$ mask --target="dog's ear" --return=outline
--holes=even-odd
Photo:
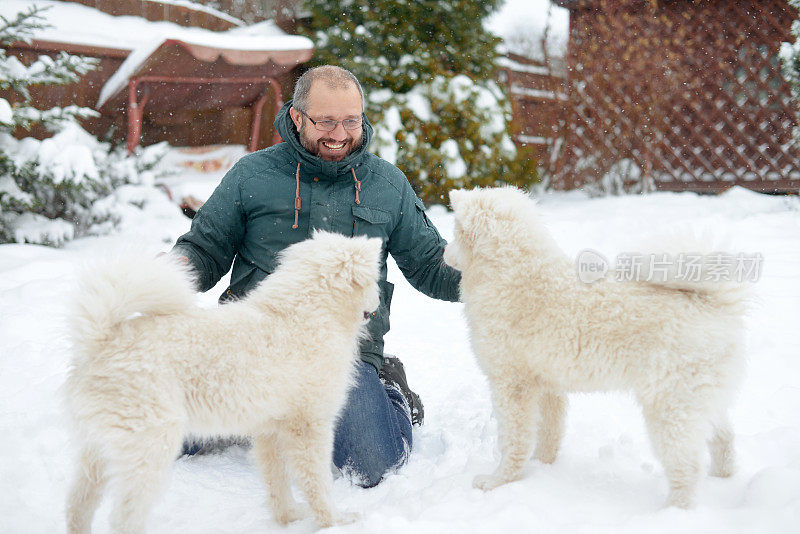
[[[347,244],[340,249],[335,262],[331,270],[332,275],[348,285],[357,285],[363,287],[376,280],[379,273],[382,244],[382,240],[378,238],[355,237],[357,238],[347,238]]]
[[[453,189],[449,191],[449,195],[450,205],[453,212],[459,212],[458,207],[461,203],[463,199],[466,192],[463,190],[457,189]]]
[[[456,219],[461,229],[460,240],[469,247],[475,247],[480,235],[490,233],[495,225],[491,209],[487,208],[486,195],[487,189],[476,188],[472,190],[457,190],[451,191],[450,196]]]
[[[383,247],[383,243],[382,239],[378,238],[367,238],[367,251],[369,255],[367,259],[373,259],[379,264],[382,251]]]
[[[376,281],[379,275],[381,258],[383,247],[383,241],[379,238],[358,238],[366,241],[359,251],[360,253],[359,268],[354,273],[353,283],[364,287]]]
[[[471,191],[460,189],[449,191],[450,203],[457,221],[459,222],[462,228],[466,229],[471,226],[471,218],[474,210],[471,207],[475,199],[475,194]]]

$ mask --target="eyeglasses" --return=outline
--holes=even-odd
[[[340,122],[345,130],[355,130],[361,128],[362,122],[362,117],[355,118],[351,118],[339,121],[333,120],[322,120],[316,121],[309,116],[305,111],[298,109],[299,112],[309,119],[316,129],[320,131],[329,132],[334,131]]]

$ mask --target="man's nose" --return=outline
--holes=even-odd
[[[337,140],[342,140],[346,139],[348,134],[344,127],[342,122],[338,122],[335,128],[330,133],[331,137]]]

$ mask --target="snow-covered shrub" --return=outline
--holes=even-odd
[[[438,76],[429,83],[419,84],[411,91],[405,94],[391,96],[386,103],[386,119],[376,125],[376,143],[378,154],[402,168],[425,202],[447,204],[447,192],[454,188],[511,184],[523,187],[530,186],[535,173],[536,162],[519,153],[506,128],[511,119],[510,104],[493,80],[478,84],[464,74],[451,77]]]
[[[448,191],[453,188],[507,183],[527,187],[536,181],[536,161],[515,147],[510,136],[511,109],[508,101],[494,80],[499,40],[484,29],[480,22],[498,6],[500,0],[471,0],[398,2],[394,0],[320,0],[309,4],[311,27],[308,34],[316,43],[315,61],[320,64],[331,63],[352,70],[364,87],[368,114],[376,129],[374,147],[379,155],[393,163],[405,172],[415,190],[426,203],[446,204]]]
[[[62,53],[57,57],[42,56],[27,66],[0,48],[0,89],[15,95],[12,103],[0,97],[0,243],[13,241],[57,245],[80,235],[108,232],[117,220],[114,206],[101,201],[123,184],[152,185],[154,168],[165,151],[165,144],[151,147],[129,157],[124,150],[99,141],[80,127],[76,119],[97,114],[93,110],[76,106],[38,110],[31,105],[28,88],[34,85],[61,84],[73,83],[95,66],[95,60]],[[0,17],[0,46],[16,41],[29,41],[36,30],[44,27],[44,18],[35,7],[11,20]],[[42,141],[31,137],[16,139],[11,134],[18,128],[27,128],[36,123],[41,123],[56,135]]]
[[[116,204],[108,201],[115,189],[126,184],[138,184],[152,186],[156,176],[156,165],[166,151],[166,143],[147,147],[130,157],[123,147],[112,148],[108,143],[100,142],[73,122],[63,127],[52,137],[41,141],[30,137],[17,140],[7,133],[0,133],[0,242],[25,242],[54,245],[58,246],[71,239],[82,235],[108,233],[118,221]]]
[[[588,183],[583,186],[582,190],[592,197],[649,193],[656,190],[655,180],[652,175],[647,175],[633,158],[625,158],[606,167],[604,172],[597,181]],[[594,169],[600,168],[596,157],[585,158],[583,165],[590,166]]]

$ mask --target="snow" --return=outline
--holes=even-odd
[[[87,178],[97,181],[99,174],[91,149],[97,144],[97,140],[75,123],[69,125],[52,137],[41,141],[36,150],[42,169],[52,173],[54,184],[60,184],[65,181],[80,184]]]
[[[542,46],[545,39],[548,55],[556,57],[565,57],[569,30],[569,10],[553,5],[549,0],[505,0],[497,11],[485,20],[484,27],[504,40],[503,47],[509,51],[524,56],[537,59],[543,59]]]
[[[462,178],[467,172],[467,165],[461,157],[457,141],[453,139],[448,139],[441,144],[440,151],[446,158],[445,163],[445,169],[448,177],[455,179]]]
[[[11,106],[6,99],[0,97],[0,124],[9,125],[13,125],[14,120],[13,116],[13,112]]]
[[[12,160],[17,168],[21,168],[28,162],[37,161],[41,164],[37,169],[41,178],[50,177],[55,184],[70,182],[74,184],[82,184],[88,179],[96,181],[99,177],[99,173],[93,152],[101,144],[77,124],[73,122],[67,124],[57,133],[51,137],[43,140],[27,137],[18,141],[6,136],[3,140],[4,146],[12,156]]]
[[[553,465],[529,463],[524,479],[486,494],[471,487],[472,477],[492,471],[498,460],[496,428],[488,389],[471,353],[461,305],[431,300],[410,288],[392,262],[389,277],[395,284],[391,330],[386,339],[386,350],[403,358],[411,386],[420,393],[426,408],[425,425],[414,430],[415,442],[409,464],[371,490],[359,489],[340,477],[335,481],[333,499],[341,510],[360,514],[358,522],[330,530],[339,533],[545,532],[550,533],[796,533],[800,513],[800,361],[797,352],[797,329],[800,313],[800,203],[796,197],[765,196],[737,188],[716,197],[677,192],[592,199],[580,192],[540,194],[542,215],[563,249],[572,256],[589,247],[610,258],[634,247],[649,236],[666,234],[678,227],[704,228],[729,237],[739,251],[764,254],[762,279],[755,286],[759,301],[747,317],[749,371],[731,415],[737,433],[738,473],[731,479],[703,478],[695,510],[662,509],[668,487],[648,442],[641,415],[631,396],[623,394],[571,395],[567,430],[560,456]],[[64,500],[74,461],[60,392],[70,359],[65,312],[78,265],[123,243],[166,250],[191,224],[174,205],[153,190],[128,188],[117,195],[148,195],[145,212],[132,207],[115,236],[76,239],[59,249],[17,244],[0,246],[0,492],[0,532],[7,534],[63,533]],[[310,519],[282,528],[273,521],[264,505],[266,491],[244,450],[235,447],[221,454],[176,460],[170,485],[152,512],[150,534],[310,532],[316,530]],[[189,172],[184,192],[204,197],[217,182],[223,169],[210,173]],[[446,238],[452,235],[453,217],[438,205],[427,213]],[[98,511],[94,533],[109,533],[107,500]],[[201,297],[202,306],[214,305],[226,281]],[[220,155],[193,155],[196,162]]]
[[[202,11],[208,13],[232,23],[238,26],[243,26],[246,24],[242,20],[223,12],[208,6],[188,0],[146,0],[155,3],[187,7],[195,11]]]
[[[14,220],[16,228],[14,234],[15,241],[19,243],[31,242],[36,243],[50,243],[56,246],[61,246],[67,241],[73,239],[75,232],[75,227],[71,224],[61,219],[50,219],[38,214],[30,213],[24,213]]]
[[[375,140],[373,145],[378,155],[391,163],[396,163],[399,150],[396,134],[403,128],[401,109],[408,109],[422,122],[435,122],[441,119],[433,113],[432,102],[437,101],[462,103],[472,97],[475,108],[482,111],[485,118],[480,128],[480,135],[487,139],[495,135],[502,135],[501,146],[506,153],[512,156],[517,150],[510,136],[506,134],[506,124],[510,111],[508,104],[503,102],[503,93],[494,81],[489,81],[479,84],[464,74],[451,77],[436,76],[426,83],[420,83],[405,94],[393,94],[388,90],[377,90],[369,93],[368,98],[375,104],[383,109],[383,119],[375,124]],[[445,156],[446,174],[453,178],[460,178],[466,174],[467,166],[459,153],[458,144],[454,139],[447,139],[437,149]],[[414,147],[420,142],[415,135],[406,133],[405,147]],[[423,142],[428,142],[427,137]],[[424,179],[424,173],[420,176]]]
[[[305,37],[286,34],[270,21],[221,32],[185,27],[169,22],[152,22],[141,17],[125,16],[116,17],[80,4],[47,0],[4,0],[0,6],[0,15],[11,18],[17,13],[36,5],[47,10],[42,13],[51,27],[43,29],[36,33],[35,38],[41,40],[124,49],[133,51],[103,88],[98,104],[100,106],[121,87],[141,63],[166,40],[175,39],[194,44],[229,50],[269,51],[274,50],[306,50],[314,48],[311,40]]]
[[[739,251],[764,256],[762,277],[755,287],[759,299],[747,318],[748,371],[731,416],[737,433],[738,473],[730,479],[703,478],[695,510],[662,509],[667,490],[662,468],[651,450],[638,407],[628,394],[571,395],[566,436],[558,460],[549,466],[530,461],[524,479],[486,494],[471,487],[472,477],[492,471],[498,462],[497,431],[487,384],[472,356],[461,305],[430,300],[411,288],[391,261],[389,277],[395,285],[391,331],[386,338],[386,350],[403,358],[411,385],[421,396],[426,406],[426,424],[414,430],[415,444],[408,464],[375,488],[363,490],[338,477],[332,497],[341,510],[361,515],[355,524],[330,529],[340,533],[479,533],[500,531],[562,533],[794,533],[800,520],[800,363],[797,352],[797,325],[800,320],[800,203],[796,197],[766,196],[735,187],[719,197],[675,192],[593,198],[581,192],[539,194],[542,216],[565,251],[572,255],[589,248],[606,258],[638,250],[639,244],[683,227],[720,234]],[[139,185],[123,186],[96,206],[113,212],[122,219],[114,236],[78,238],[58,249],[26,244],[0,245],[0,493],[0,534],[64,533],[64,499],[75,461],[60,391],[71,359],[66,313],[78,266],[120,244],[167,251],[190,224],[175,204],[185,196],[208,197],[227,168],[246,151],[239,146],[173,151],[165,160],[182,172],[163,180],[175,202],[154,188]],[[176,460],[170,485],[152,512],[149,533],[158,534],[314,532],[310,519],[280,528],[264,505],[266,491],[245,450],[233,447],[222,454]],[[167,23],[153,23],[137,17],[112,17],[79,4],[39,0],[54,28],[43,30],[38,39],[136,50],[140,55],[169,36],[209,45],[208,35]],[[506,38],[506,47],[528,56],[540,40],[548,16],[553,23],[550,38],[566,40],[566,10],[549,7],[547,0],[509,0],[486,26]],[[27,139],[16,143],[12,154],[17,163],[36,157],[51,158],[64,180],[77,180],[94,172],[86,150],[94,144],[72,131],[61,145]],[[252,46],[250,39],[277,38],[292,47],[266,23],[227,31],[215,45]],[[69,228],[31,217],[22,239],[68,237]],[[437,205],[427,213],[447,239],[452,235],[453,217]],[[8,18],[33,3],[29,0],[2,0],[0,14]],[[95,533],[109,533],[109,501],[104,502],[95,521]],[[203,306],[214,306],[228,278],[199,298]],[[420,118],[430,114],[430,107],[412,95],[409,106]],[[20,196],[14,184],[0,176],[0,193]],[[400,128],[399,112],[391,108],[389,134]],[[0,99],[0,121],[7,116]],[[12,142],[0,134],[0,144]],[[444,150],[454,155],[452,142]]]
[[[144,41],[132,51],[114,74],[105,84],[98,99],[97,108],[101,107],[106,101],[127,84],[129,79],[144,61],[168,39],[176,39],[187,43],[227,50],[273,51],[296,50],[313,50],[313,43],[306,37],[286,34],[271,21],[264,21],[249,27],[233,29],[225,32],[213,32],[196,28],[187,28],[179,27],[171,30],[167,33],[159,33]]]
[[[310,40],[304,37],[285,34],[271,20],[250,26],[237,27],[227,31],[219,32],[198,28],[191,28],[165,21],[150,21],[142,17],[128,16],[113,16],[93,8],[75,3],[50,0],[4,0],[0,6],[0,14],[8,18],[35,5],[46,10],[41,13],[50,27],[39,30],[34,37],[41,40],[133,50],[159,39],[175,38],[198,44],[231,49],[254,50],[286,50],[307,49],[313,46]]]

